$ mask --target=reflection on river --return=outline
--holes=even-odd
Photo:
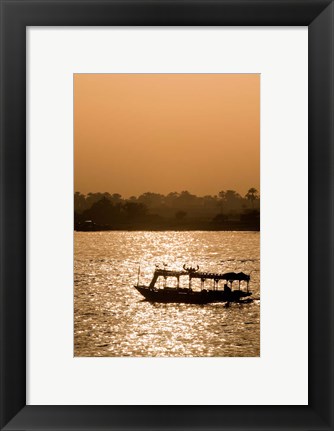
[[[260,234],[256,232],[213,232],[209,231],[175,232],[134,232],[113,231],[109,232],[75,232],[74,237],[75,250],[74,267],[74,356],[199,357],[213,356],[218,357],[260,356]],[[170,268],[181,269],[184,263],[198,265],[202,271],[216,272],[241,271],[251,275],[250,289],[253,293],[254,302],[247,304],[232,303],[228,308],[222,303],[201,305],[181,304],[153,304],[145,301],[133,286],[137,283],[138,263],[141,267],[140,284],[148,284],[152,278],[155,264],[167,263]]]

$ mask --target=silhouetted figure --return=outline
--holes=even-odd
[[[224,292],[229,293],[231,293],[231,289],[228,285],[227,283],[225,284],[224,285]]]

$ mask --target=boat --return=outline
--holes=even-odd
[[[137,285],[134,286],[137,290],[148,302],[203,304],[219,302],[250,302],[252,293],[249,289],[250,276],[242,272],[237,273],[235,272],[217,273],[205,272],[199,271],[199,266],[195,267],[187,267],[183,264],[183,270],[178,270],[156,267],[151,281],[149,285],[139,285],[139,278],[140,270],[139,268]],[[191,282],[195,279],[200,279],[200,290],[193,290]],[[168,281],[171,277],[176,278],[176,287],[168,287]],[[187,287],[180,287],[180,277],[187,277]],[[162,277],[163,281],[163,287],[161,288],[156,286],[157,282]],[[208,280],[212,280],[209,287]],[[221,281],[225,282],[221,287]]]

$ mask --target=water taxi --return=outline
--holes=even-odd
[[[202,304],[218,302],[242,302],[243,298],[247,298],[253,294],[249,290],[250,276],[242,272],[213,273],[199,271],[199,267],[187,267],[184,265],[182,270],[179,271],[170,269],[157,267],[154,272],[152,280],[149,285],[139,285],[139,269],[137,283],[134,287],[150,302],[169,303],[179,303]],[[200,279],[200,290],[193,290],[191,282],[195,279]],[[188,277],[187,287],[180,287],[180,277]],[[168,286],[168,280],[172,277],[176,278],[176,284],[173,288]],[[157,281],[162,278],[163,280],[163,287],[156,287]],[[225,282],[221,287],[221,281]],[[210,287],[208,280],[211,280]]]

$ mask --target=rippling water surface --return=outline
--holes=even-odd
[[[74,356],[162,356],[166,357],[245,356],[260,356],[260,350],[260,234],[255,232],[129,232],[111,231],[113,232],[75,232],[74,287]],[[228,307],[221,303],[201,305],[181,304],[153,304],[146,302],[133,286],[137,283],[138,264],[141,268],[140,284],[148,284],[151,280],[156,263],[167,263],[169,268],[181,269],[183,264],[200,266],[200,270],[214,272],[242,271],[251,275],[250,289],[255,299],[251,304],[232,304]]]

